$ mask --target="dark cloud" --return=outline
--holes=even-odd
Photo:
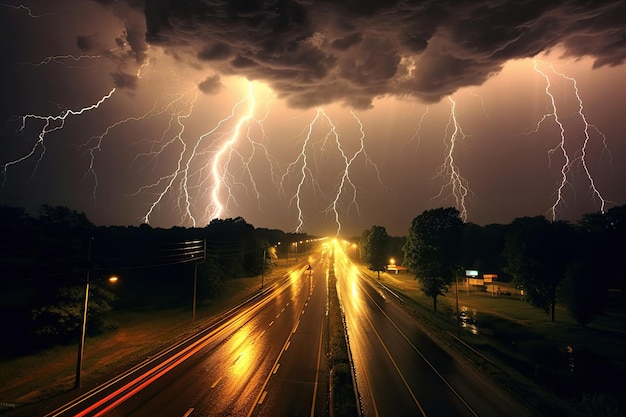
[[[77,36],[77,40],[76,44],[79,49],[84,52],[96,52],[100,53],[104,48],[103,44],[98,38],[96,34],[86,35]]]
[[[129,89],[133,90],[137,88],[138,79],[136,75],[126,73],[119,71],[110,74],[113,80],[115,87],[121,89]]]
[[[559,47],[570,57],[592,56],[596,66],[622,64],[626,55],[626,25],[622,22],[626,12],[626,1],[611,0],[599,2],[527,0],[508,1],[504,0],[443,2],[438,0],[422,1],[345,0],[312,2],[303,0],[268,2],[246,0],[177,2],[164,0],[147,0],[143,8],[148,41],[162,46],[177,56],[188,55],[201,63],[209,60],[213,69],[223,74],[234,74],[265,81],[293,106],[306,107],[338,100],[357,107],[369,107],[375,97],[386,95],[412,96],[426,102],[434,102],[464,86],[480,85],[510,59],[525,58]]]
[[[231,55],[231,48],[227,44],[221,43],[215,43],[217,44],[209,45],[205,46],[198,54],[198,59],[205,61],[224,60],[228,59]]]
[[[216,94],[220,92],[224,85],[221,82],[221,78],[217,73],[206,78],[205,80],[198,84],[198,88],[205,94]]]
[[[363,37],[360,33],[352,33],[342,38],[336,39],[331,42],[331,46],[337,49],[342,50],[346,50],[362,41]]]

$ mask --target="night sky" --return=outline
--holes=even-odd
[[[40,204],[63,205],[85,213],[96,225],[204,226],[214,218],[242,217],[255,226],[325,235],[355,236],[377,224],[385,227],[390,235],[405,235],[413,218],[428,208],[455,206],[466,221],[480,224],[507,223],[518,217],[544,215],[551,219],[577,221],[583,213],[602,211],[626,203],[626,24],[626,2],[537,1],[271,1],[63,0],[0,3],[2,65],[0,115],[0,204],[25,207],[34,215]]]

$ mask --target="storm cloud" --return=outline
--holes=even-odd
[[[587,2],[575,1],[548,2],[541,0],[513,1],[494,0],[481,2],[469,1],[450,2],[433,1],[296,1],[280,0],[276,2],[237,0],[228,1],[202,0],[191,2],[147,0],[143,10],[146,19],[147,41],[171,51],[173,55],[196,61],[198,65],[210,63],[211,69],[225,75],[237,75],[266,82],[292,106],[304,108],[338,101],[357,108],[369,108],[376,97],[391,95],[412,97],[427,103],[436,102],[462,87],[482,84],[509,60],[526,58],[557,48],[568,57],[592,56],[596,67],[622,64],[626,55],[626,29],[621,16],[626,15],[626,3],[622,1]]]

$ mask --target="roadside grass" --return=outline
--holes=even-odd
[[[379,282],[375,273],[364,271],[372,281],[377,281],[410,300],[406,306],[427,331],[468,360],[472,362],[494,381],[544,415],[613,415],[622,415],[624,404],[620,394],[626,372],[626,318],[622,312],[614,312],[601,315],[588,326],[582,329],[562,305],[557,304],[555,323],[545,312],[514,296],[494,296],[490,293],[466,291],[460,286],[458,296],[459,310],[466,310],[476,321],[476,327],[464,326],[460,333],[461,342],[456,339],[456,298],[454,284],[445,297],[438,297],[438,312],[433,311],[432,299],[425,297],[411,274],[382,274]],[[472,350],[477,351],[483,357],[471,354]]]
[[[261,276],[248,278],[234,279],[227,281],[219,296],[198,305],[196,323],[192,323],[191,295],[188,309],[165,309],[153,311],[112,311],[107,319],[115,324],[115,328],[95,337],[88,337],[85,342],[81,378],[81,393],[87,390],[148,358],[152,354],[162,349],[212,320],[216,314],[237,303],[260,289]],[[36,354],[13,359],[0,361],[0,403],[6,406],[20,406],[37,402],[72,390],[74,385],[78,345],[66,345],[46,350]],[[263,279],[267,286],[286,273],[286,267],[279,265]]]

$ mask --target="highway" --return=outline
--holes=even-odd
[[[314,268],[312,272],[306,271],[306,262],[293,267],[288,275],[274,283],[261,294],[233,311],[227,313],[207,329],[77,400],[52,412],[48,416],[257,416],[288,415],[327,416],[327,396],[328,390],[326,352],[323,343],[327,322],[327,281],[328,261],[318,252],[307,260]]]
[[[463,365],[422,331],[413,318],[382,288],[360,273],[359,268],[350,261],[339,244],[334,244],[334,255],[329,248],[313,251],[287,274],[241,305],[226,312],[197,334],[47,415],[51,416],[242,416],[328,416],[328,368],[325,343],[328,320],[329,266],[334,265],[338,293],[344,312],[362,414],[367,417],[392,416],[527,416],[520,405],[488,384],[471,369]],[[312,271],[306,271],[307,264],[313,265]]]
[[[344,310],[350,347],[354,363],[357,384],[364,416],[422,416],[426,417],[449,416],[516,416],[527,415],[516,402],[488,384],[471,370],[465,367],[419,328],[415,320],[395,301],[391,299],[392,295],[362,276],[358,267],[349,261],[338,244],[335,251],[335,272],[338,284],[338,293]]]

